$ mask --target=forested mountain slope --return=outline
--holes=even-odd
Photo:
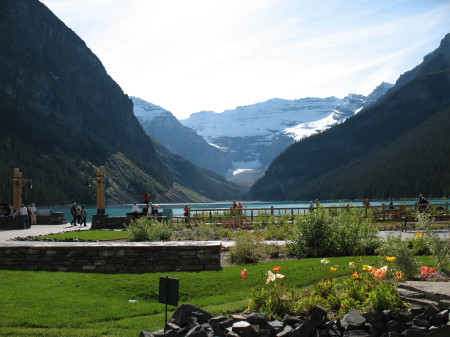
[[[2,123],[0,123],[0,202],[11,202],[12,172],[14,167],[18,167],[26,178],[33,178],[33,190],[23,192],[27,202],[35,201],[41,204],[69,203],[75,200],[90,203],[94,202],[94,189],[86,187],[86,177],[93,177],[98,166],[106,166],[106,195],[108,204],[139,201],[146,190],[158,201],[196,201],[236,198],[237,187],[216,181],[213,173],[196,167],[181,159],[173,166],[174,160],[159,156],[150,137],[144,131],[134,115],[132,102],[119,86],[107,73],[99,59],[94,55],[81,39],[38,0],[1,0],[0,5],[0,111]],[[189,180],[195,173],[212,186],[197,186]],[[183,171],[184,167],[190,168],[188,174]]]
[[[327,199],[356,198],[367,197],[371,198],[410,197],[419,193],[424,193],[431,197],[450,196],[450,186],[445,173],[450,171],[448,158],[450,154],[448,146],[444,143],[449,141],[444,131],[448,126],[448,117],[450,102],[450,35],[447,35],[437,50],[423,59],[423,64],[416,68],[413,77],[410,72],[407,79],[399,78],[400,85],[395,87],[378,103],[362,111],[342,124],[292,145],[273,161],[266,173],[251,189],[251,198],[258,200],[304,200],[316,198]]]

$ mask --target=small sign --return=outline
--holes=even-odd
[[[164,277],[160,277],[159,286],[159,302],[165,304],[174,306],[178,306],[179,292],[179,280],[174,278]]]

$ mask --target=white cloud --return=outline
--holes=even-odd
[[[367,94],[382,81],[395,81],[400,74],[420,63],[423,56],[437,47],[440,40],[450,29],[450,3],[436,0],[424,2],[419,0],[340,1],[272,0],[244,1],[236,0],[42,0],[52,11],[81,37],[100,59],[109,73],[129,95],[137,96],[168,109],[181,119],[190,113],[202,110],[220,111],[277,97],[293,99],[308,96],[343,96],[351,92]]]

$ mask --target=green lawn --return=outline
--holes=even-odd
[[[164,327],[164,305],[158,302],[158,294],[159,278],[163,276],[178,278],[180,282],[180,304],[187,303],[199,306],[215,315],[242,311],[246,306],[252,290],[264,286],[267,272],[274,264],[282,267],[281,273],[285,275],[283,281],[296,288],[310,287],[316,280],[352,273],[347,263],[354,261],[360,265],[377,263],[377,256],[360,258],[352,257],[329,258],[331,265],[341,265],[337,272],[330,273],[327,266],[322,265],[319,258],[312,259],[288,260],[227,267],[220,271],[133,274],[104,274],[82,273],[14,271],[0,270],[0,336],[138,336],[141,329],[154,331]],[[248,276],[246,281],[241,280],[240,275],[243,268],[247,268]],[[169,319],[175,308],[170,306]],[[430,258],[424,257],[424,262],[430,264]],[[128,300],[138,300],[138,303],[132,303]]]
[[[129,231],[109,231],[91,230],[86,231],[77,231],[67,232],[59,234],[54,234],[41,236],[38,238],[55,239],[76,239],[83,240],[104,241],[119,240],[124,239],[128,239],[131,237]]]

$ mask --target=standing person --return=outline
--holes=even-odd
[[[80,228],[84,223],[84,227],[87,227],[86,221],[87,215],[87,211],[85,207],[85,204],[83,204],[81,208],[81,217]]]
[[[314,206],[313,201],[310,201],[309,208],[310,213],[312,213],[314,210]]]
[[[236,210],[237,208],[238,215],[241,216],[243,215],[243,211],[242,210],[243,207],[240,201],[239,203],[238,201],[237,205]]]
[[[77,212],[77,220],[78,224],[81,224],[82,215],[81,214],[82,210],[81,205],[78,205],[76,210]]]
[[[419,208],[419,212],[421,212],[421,213],[426,211],[428,207],[429,202],[428,201],[425,196],[422,195],[422,196],[418,203],[420,205]]]
[[[19,210],[19,215],[21,216],[24,229],[25,229],[29,228],[28,217],[29,217],[28,214],[27,208],[23,203],[22,206]]]
[[[186,203],[184,207],[184,212],[183,214],[185,218],[185,223],[188,224],[189,222],[190,213],[190,209]]]
[[[316,206],[316,208],[319,208],[320,204],[319,200],[317,199],[315,200]]]
[[[393,204],[394,206],[392,198],[389,198],[389,209],[393,210],[394,209]]]
[[[31,228],[31,206],[29,205],[27,206],[28,222],[28,228]]]
[[[148,205],[147,206],[147,208],[148,208],[150,197],[150,196],[146,191],[143,197],[144,204]]]
[[[33,203],[30,208],[30,219],[31,225],[36,225],[37,221],[37,214],[38,212],[35,206],[35,203]]]
[[[69,223],[73,226],[76,226],[77,218],[77,204],[75,203],[73,203],[71,208],[70,210],[71,216],[72,214],[73,220]]]

